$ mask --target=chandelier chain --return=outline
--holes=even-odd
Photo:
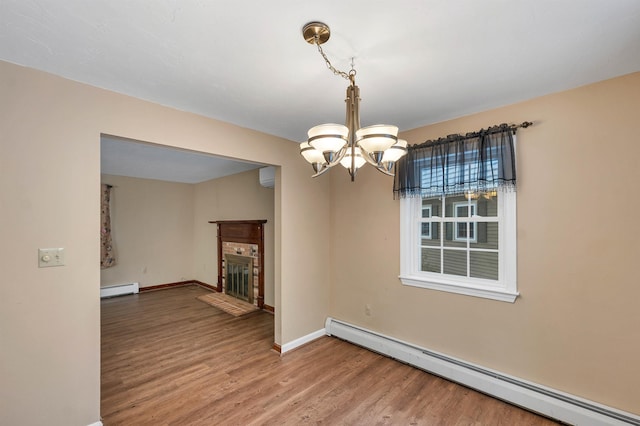
[[[352,76],[355,76],[356,71],[353,67],[353,60],[352,63],[352,68],[349,73],[336,69],[332,64],[324,52],[319,41],[319,37],[315,36],[314,42],[316,45],[319,52],[324,59],[327,67],[334,75],[342,77],[348,80],[352,81]]]

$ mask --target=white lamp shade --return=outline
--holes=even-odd
[[[317,163],[325,163],[325,160],[321,152],[317,150],[310,146],[308,142],[304,142],[300,144],[300,154],[304,157],[306,161],[312,164]]]
[[[321,152],[338,152],[345,146],[349,131],[347,127],[343,125],[330,123],[331,124],[324,124],[313,127],[308,132],[308,144],[312,147]]]
[[[362,156],[361,151],[359,147],[354,147],[355,158],[354,159],[354,166],[356,170],[363,166],[367,162]],[[346,153],[340,162],[343,167],[350,169],[352,164],[351,155],[352,154],[351,149],[347,149]]]
[[[357,143],[366,153],[380,152],[385,151],[397,142],[398,127],[390,125],[373,125],[356,130],[356,137]]]
[[[396,161],[407,153],[407,141],[402,139],[398,139],[396,144],[395,144],[386,150],[382,158],[382,162],[394,162]]]

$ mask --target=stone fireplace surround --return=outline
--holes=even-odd
[[[262,310],[264,306],[264,224],[268,221],[264,220],[226,220],[224,221],[209,221],[217,224],[218,270],[218,276],[217,291],[226,293],[226,268],[225,255],[232,255],[252,258],[253,288],[251,293],[252,299],[252,303]]]

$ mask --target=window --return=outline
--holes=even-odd
[[[465,135],[453,135],[409,147],[407,155],[399,160],[395,167],[394,194],[401,198],[401,264],[400,279],[403,284],[511,302],[518,296],[516,281],[516,208],[515,131],[518,127],[505,124]]]
[[[403,284],[513,302],[517,296],[516,281],[516,224],[515,220],[516,206],[516,193],[508,190],[494,190],[486,192],[447,196],[406,198],[401,200],[401,280]]]

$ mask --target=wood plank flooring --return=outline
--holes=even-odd
[[[340,340],[326,336],[282,356],[271,350],[273,342],[273,315],[261,311],[237,318],[195,299],[208,291],[196,286],[188,286],[102,300],[102,334],[101,411],[104,425],[278,425],[320,424],[333,425],[551,425],[555,422]]]

